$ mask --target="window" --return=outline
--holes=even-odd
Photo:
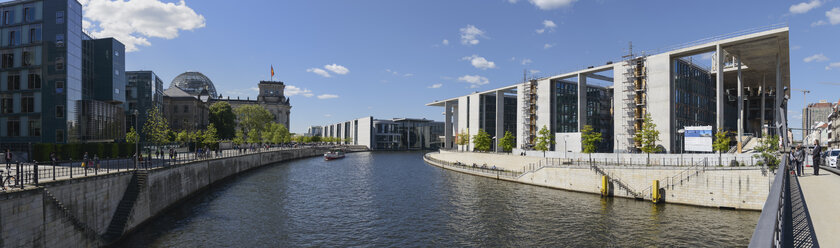
[[[173,113],[178,113],[178,107],[179,106],[175,105],[173,107]]]
[[[41,136],[41,123],[40,119],[30,119],[28,123],[28,131],[29,136],[33,136],[38,137],[36,136]]]
[[[56,91],[56,93],[63,93],[64,91],[64,81],[56,81],[55,85]]]
[[[30,71],[28,75],[28,81],[27,79],[28,85],[28,89],[40,89],[41,87],[41,77],[39,72],[37,71]]]
[[[64,70],[65,66],[64,61],[64,57],[56,57],[55,68],[55,69],[59,71]]]
[[[34,105],[35,107],[34,97],[32,93],[26,93],[28,94],[23,94],[21,97],[21,112],[24,113],[30,113],[34,112],[35,108]]]
[[[13,16],[14,12],[8,10],[3,12],[4,24],[9,25],[9,24],[13,24],[14,19]]]
[[[114,70],[115,75],[119,76],[120,74],[119,70],[117,69]]]
[[[64,47],[64,34],[56,34],[56,47]]]
[[[35,25],[29,28],[29,42],[32,43],[36,42],[40,42],[42,38],[41,38],[42,33],[40,25]]]
[[[19,90],[20,88],[20,76],[18,72],[9,72],[7,78],[7,90],[11,91],[14,90]]]
[[[34,20],[34,12],[32,7],[25,7],[23,11],[24,17],[24,21],[29,22],[35,21]]]
[[[19,34],[15,31],[9,31],[9,36],[8,46],[15,46],[20,45],[20,39]]]
[[[64,118],[65,114],[64,106],[62,105],[57,105],[55,109],[56,109],[55,117],[58,118]]]
[[[189,111],[189,107],[188,105],[184,105],[183,107],[183,111],[184,113],[188,113]]]
[[[56,131],[56,142],[59,143],[60,143],[64,142],[65,138],[64,131],[65,130],[59,129],[57,130]]]
[[[7,120],[7,136],[12,137],[16,137],[20,135],[20,123],[18,119],[14,118],[11,118]]]
[[[56,14],[56,24],[63,24],[65,21],[64,11],[57,11]]]
[[[32,66],[34,62],[34,55],[32,51],[30,49],[26,48],[25,49],[22,53],[22,65],[25,66]]]
[[[6,114],[13,113],[13,97],[10,95],[1,95],[0,98],[0,113]]]
[[[12,53],[6,53],[2,55],[2,68],[10,68],[14,66],[14,54]]]

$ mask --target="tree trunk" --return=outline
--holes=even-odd
[[[647,156],[647,161],[646,163],[649,167],[650,165],[650,154],[648,151]]]

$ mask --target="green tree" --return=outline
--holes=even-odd
[[[244,143],[245,143],[245,136],[243,131],[241,130],[237,130],[235,136],[232,141],[233,141],[234,144],[241,145]]]
[[[763,138],[754,149],[760,153],[753,156],[760,159],[759,163],[768,166],[771,170],[775,170],[780,162],[779,157],[779,135],[775,135]]]
[[[322,137],[318,136],[312,136],[312,142],[323,142]]]
[[[161,111],[156,107],[154,107],[148,111],[146,121],[143,127],[143,132],[145,135],[146,141],[151,142],[157,145],[168,142],[169,125],[167,119],[163,115]]]
[[[252,143],[258,143],[261,138],[262,132],[265,128],[267,123],[273,122],[273,117],[270,112],[261,106],[257,105],[244,105],[234,110],[239,121],[240,126],[248,137],[248,141]]]
[[[248,133],[246,141],[249,143],[259,143],[261,140],[260,131],[257,129],[250,129],[250,131],[248,131]]]
[[[536,138],[535,150],[543,151],[545,157],[545,152],[549,150],[551,145],[557,143],[554,139],[554,137],[548,129],[545,125],[538,131],[538,135]]]
[[[202,138],[202,143],[205,145],[211,146],[211,147],[215,146],[218,142],[218,138],[217,129],[216,129],[214,124],[211,123],[203,133]]]
[[[502,149],[504,151],[508,152],[512,151],[512,150],[515,145],[515,138],[510,131],[506,131],[503,138],[499,139],[499,145]]]
[[[209,122],[214,125],[217,129],[218,134],[220,139],[229,139],[233,138],[235,134],[236,122],[236,117],[231,106],[228,102],[224,101],[220,101],[211,105],[209,109]]]
[[[190,136],[188,132],[186,131],[182,131],[177,134],[175,141],[181,143],[186,143],[190,141]]]
[[[660,151],[656,144],[657,141],[660,141],[659,136],[660,132],[656,129],[656,125],[652,121],[650,114],[649,113],[644,116],[643,122],[642,129],[635,134],[634,140],[641,143],[641,151],[647,153],[647,164],[650,165],[650,153]]]
[[[491,144],[492,140],[488,133],[486,133],[483,129],[479,129],[478,133],[475,135],[473,137],[474,150],[481,151],[489,151],[490,149]]]
[[[464,146],[469,144],[470,138],[469,134],[465,131],[463,131],[457,135],[456,144],[460,146]],[[464,150],[466,150],[465,147]]]
[[[721,128],[719,128],[717,133],[715,135],[715,139],[713,145],[713,150],[718,152],[719,154],[719,165],[722,165],[722,153],[728,151],[730,147],[730,139],[727,135],[729,134],[729,131],[725,131]]]
[[[353,138],[349,137],[347,138],[345,138],[344,141],[346,144],[351,144],[353,142]]]
[[[595,152],[597,148],[597,144],[603,140],[601,132],[594,132],[592,125],[585,125],[582,130],[581,139],[582,144],[583,148],[583,153],[588,153],[589,157],[590,164],[592,164],[591,154]]]
[[[139,141],[139,135],[136,131],[134,127],[131,127],[129,132],[127,133],[126,134],[126,142],[133,144],[137,144]]]

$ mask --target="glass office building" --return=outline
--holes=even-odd
[[[406,150],[437,149],[443,146],[440,137],[444,135],[444,130],[443,123],[424,119],[396,118],[391,120],[373,120],[373,141],[371,145],[371,149],[376,150]]]
[[[496,95],[480,95],[479,114],[480,112],[479,128],[485,131],[491,138],[496,136]],[[516,96],[505,96],[503,103],[504,108],[503,125],[503,130],[516,136]],[[491,142],[491,150],[495,150],[495,142]]]
[[[673,59],[673,65],[674,87],[674,103],[675,127],[672,134],[676,141],[675,151],[683,151],[683,142],[684,137],[676,131],[687,126],[711,126],[715,125],[716,113],[716,109],[710,106],[715,106],[715,90],[716,86],[711,74],[705,69],[682,59]]]
[[[600,132],[604,138],[598,145],[598,152],[607,152],[612,150],[613,138],[612,140],[613,133],[612,102],[613,92],[611,88],[597,86],[591,85],[587,85],[586,110],[586,124],[592,126],[594,132]],[[579,132],[578,127],[578,84],[575,82],[557,80],[554,88],[555,92],[555,119],[554,133],[564,133]]]
[[[126,132],[137,123],[141,126],[146,122],[146,113],[150,110],[155,107],[163,111],[163,81],[152,71],[129,71],[125,72],[127,80],[125,94],[126,102],[122,105],[125,110],[126,126]],[[138,111],[139,115],[135,121],[134,110]]]

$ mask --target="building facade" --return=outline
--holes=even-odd
[[[323,133],[323,137],[334,137],[349,141],[342,141],[341,144],[360,145],[365,146],[372,150],[409,150],[438,149],[443,146],[441,137],[443,136],[444,127],[444,123],[425,119],[401,118],[395,118],[387,120],[383,119],[375,119],[371,116],[327,125],[322,127]]]
[[[193,95],[186,92],[177,87],[171,87],[164,91],[163,104],[164,108],[161,110],[168,121],[171,129],[175,131],[193,131],[205,129],[209,124],[209,106],[206,95],[203,101],[200,95]]]
[[[586,125],[592,125],[596,132],[601,132],[604,140],[600,143],[599,151],[640,152],[641,144],[633,138],[642,131],[644,119],[647,115],[660,133],[657,144],[663,152],[676,153],[684,151],[683,138],[679,130],[689,126],[709,126],[734,133],[739,152],[747,141],[755,142],[765,135],[774,134],[776,129],[785,119],[790,82],[789,31],[787,27],[774,26],[745,33],[716,37],[703,44],[690,43],[669,51],[650,55],[628,54],[623,61],[609,61],[602,65],[555,75],[531,78],[519,83],[499,88],[433,102],[426,105],[444,108],[445,137],[443,141],[445,148],[455,148],[456,134],[465,133],[473,137],[480,129],[494,131],[489,135],[500,137],[508,130],[511,118],[506,116],[506,111],[493,111],[507,108],[508,102],[497,100],[494,105],[506,107],[488,107],[483,99],[489,96],[515,97],[515,125],[516,147],[527,150],[532,149],[539,131],[544,128],[556,137],[565,137],[566,147],[580,147],[580,131]],[[711,66],[702,66],[692,63],[692,58],[710,58]],[[495,129],[487,125],[488,116],[495,116]],[[554,143],[550,150],[567,150]],[[472,150],[475,145],[469,144],[465,149]]]
[[[828,135],[827,142],[828,146],[834,149],[840,149],[840,101],[833,106],[831,114],[830,113],[828,117],[827,130],[827,137]]]
[[[819,123],[828,123],[828,117],[833,111],[836,105],[825,100],[821,100],[817,103],[812,103],[807,105],[803,110],[802,119],[803,137],[809,136]]]
[[[125,92],[126,100],[122,107],[125,109],[126,133],[133,126],[141,136],[141,140],[145,139],[144,134],[140,131],[145,122],[148,111],[156,107],[162,111],[165,111],[163,107],[163,81],[152,71],[130,71],[125,73],[127,78],[127,82]],[[137,111],[137,116],[133,115],[135,110]]]

